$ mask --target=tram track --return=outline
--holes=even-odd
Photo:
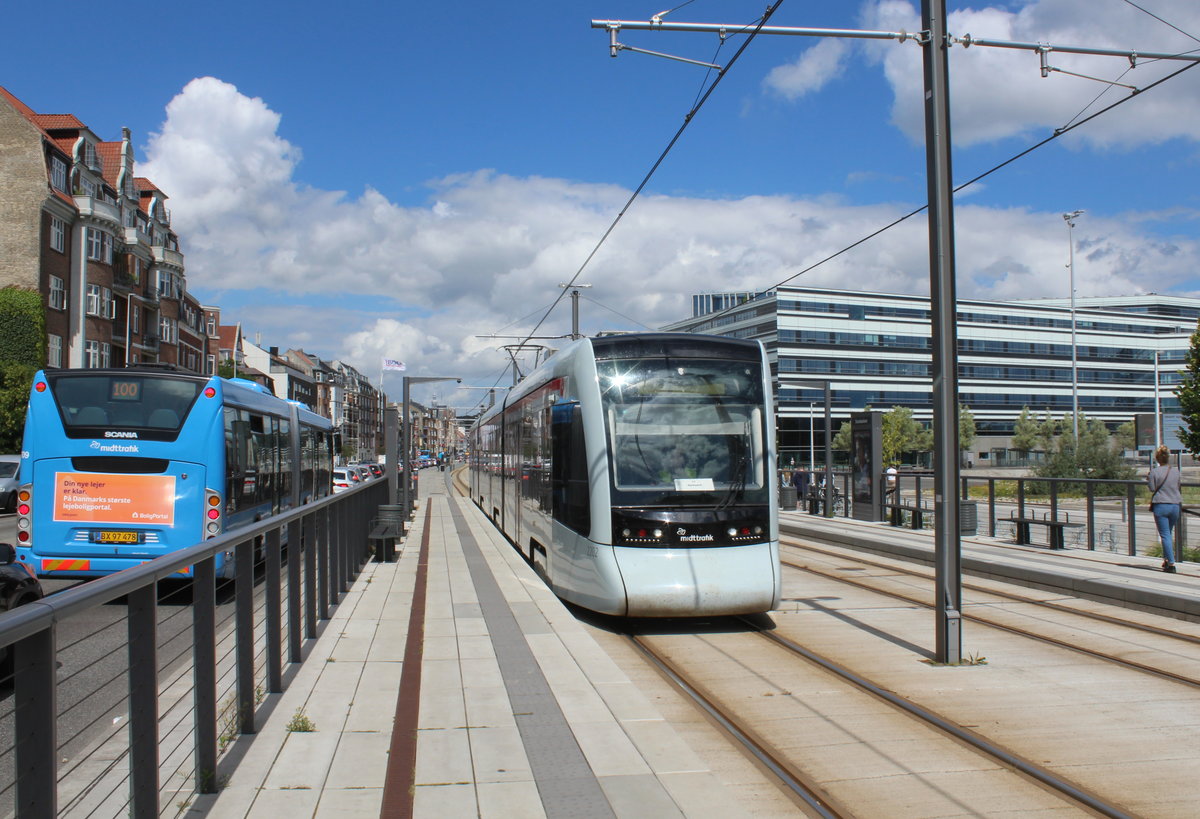
[[[1182,641],[1200,645],[1200,636],[1138,622],[1133,620],[1030,597],[963,580],[961,587],[1016,602],[1067,613],[1076,616],[1115,625],[1124,626],[1147,633],[1178,639]],[[853,553],[853,559],[857,562],[880,569],[895,571],[927,580],[932,580],[931,572],[906,568],[900,564],[904,562],[903,558],[896,558],[891,563],[872,559],[859,553]],[[798,548],[835,558],[846,559],[848,550],[840,552],[816,546],[812,540],[804,541],[794,538],[781,538],[781,546]]]
[[[1082,644],[1076,640],[1055,637],[973,612],[962,611],[960,615],[963,619],[1120,666],[1135,671],[1171,681],[1195,689],[1200,689],[1200,676],[1180,673]],[[1190,645],[1200,644],[1200,638],[1189,634],[1095,612],[1091,612],[990,588],[963,584],[976,592],[1097,622]],[[781,565],[799,571],[803,571],[912,605],[933,609],[935,605],[928,600],[871,583],[848,577],[843,574],[810,565],[802,565],[783,559]],[[806,544],[785,544],[790,546],[821,554],[837,560],[845,560],[931,582],[928,574],[881,562],[822,549]]]
[[[902,695],[789,638],[748,619],[731,618],[745,626],[745,636],[756,636],[775,650],[860,693],[913,722],[909,741],[939,747],[942,754],[949,745],[958,746],[981,758],[980,767],[997,766],[1053,794],[1057,799],[1095,815],[1124,818],[1132,814],[1075,782]],[[752,717],[743,714],[694,672],[646,636],[627,632],[624,636],[668,682],[728,736],[732,742],[770,774],[781,789],[816,815],[824,817],[846,817],[870,814],[855,795],[836,795],[768,735],[771,729],[755,725]],[[939,794],[959,809],[975,810],[969,803],[954,800],[968,797]],[[830,702],[838,698],[824,686],[818,686],[821,698]],[[677,655],[700,653],[694,648],[676,649]],[[779,693],[789,698],[799,698],[800,694],[785,689]],[[874,717],[881,724],[887,722],[886,717]],[[691,637],[703,641],[705,636],[698,634]],[[863,737],[864,744],[870,745],[871,739]],[[747,648],[746,657],[755,652]]]
[[[828,819],[839,819],[853,815],[839,808],[828,795],[806,775],[793,765],[751,728],[742,724],[738,717],[723,707],[696,682],[688,680],[686,673],[651,644],[637,635],[626,633],[625,638],[658,672],[722,730],[753,760],[768,772],[788,795],[811,809],[819,816]]]

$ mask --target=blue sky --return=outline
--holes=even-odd
[[[0,83],[40,113],[75,113],[105,140],[132,128],[141,169],[167,192],[187,260],[189,287],[267,345],[296,346],[350,361],[375,377],[380,356],[406,360],[412,374],[454,374],[476,384],[493,384],[507,360],[497,341],[476,336],[528,332],[580,266],[681,122],[709,76],[705,69],[630,52],[609,58],[606,33],[590,28],[591,19],[643,20],[671,5],[622,0],[428,3],[308,2],[165,4],[150,14],[106,15],[88,27],[65,22],[96,18],[94,4],[59,3],[62,47],[50,48],[48,36],[10,38],[0,56]],[[923,203],[926,196],[919,48],[913,44],[760,36],[730,71],[580,281],[591,283],[582,308],[584,330],[653,328],[688,314],[690,292],[768,288]],[[971,188],[956,200],[959,295],[989,298],[1067,296],[1065,211],[1087,210],[1075,227],[1077,288],[1081,296],[1163,292],[1200,295],[1200,72],[1200,67],[1138,97]],[[954,47],[951,58],[955,179],[961,182],[1010,157],[1077,117],[1129,95],[1127,90],[1060,73],[1041,78],[1036,55],[1008,50]],[[1014,0],[989,4],[950,1],[950,31],[985,38],[1169,52],[1200,48],[1200,7],[1194,0],[1137,0],[1165,24],[1124,0]],[[796,280],[819,286],[925,293],[929,286],[924,219],[917,219]],[[913,31],[920,21],[918,0],[784,1],[772,25]],[[726,64],[742,41],[705,34],[622,31],[621,43]],[[1053,66],[1144,87],[1182,64],[1129,66],[1124,60],[1051,54]],[[677,22],[750,23],[763,11],[763,0],[695,0],[666,17]],[[47,17],[28,3],[7,10],[9,31],[47,32]],[[570,312],[564,300],[538,333],[568,333]],[[477,393],[440,397],[466,407]]]

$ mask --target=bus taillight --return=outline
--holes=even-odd
[[[221,533],[222,524],[221,519],[221,499],[219,493],[212,490],[206,490],[205,533],[205,539],[214,537]]]
[[[31,543],[32,521],[32,484],[26,484],[19,487],[17,495],[18,502],[17,511],[18,515],[17,524],[17,539],[20,546],[28,547]]]

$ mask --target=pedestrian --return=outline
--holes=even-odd
[[[898,470],[894,463],[889,465],[886,471],[886,496],[885,503],[898,504],[899,500],[897,493],[898,485]]]
[[[1151,469],[1147,476],[1147,483],[1152,494],[1150,506],[1159,534],[1163,552],[1162,572],[1176,573],[1173,545],[1173,531],[1177,526],[1180,518],[1182,501],[1181,488],[1181,476],[1179,470],[1169,465],[1170,453],[1167,447],[1161,445],[1155,450],[1154,457],[1158,465]]]
[[[797,507],[802,508],[803,504],[803,500],[808,488],[809,478],[809,474],[801,469],[795,469],[792,475],[792,483],[797,491]]]

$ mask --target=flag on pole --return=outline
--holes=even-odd
[[[385,358],[382,362],[382,369],[386,371],[405,371],[407,366],[402,362]]]

